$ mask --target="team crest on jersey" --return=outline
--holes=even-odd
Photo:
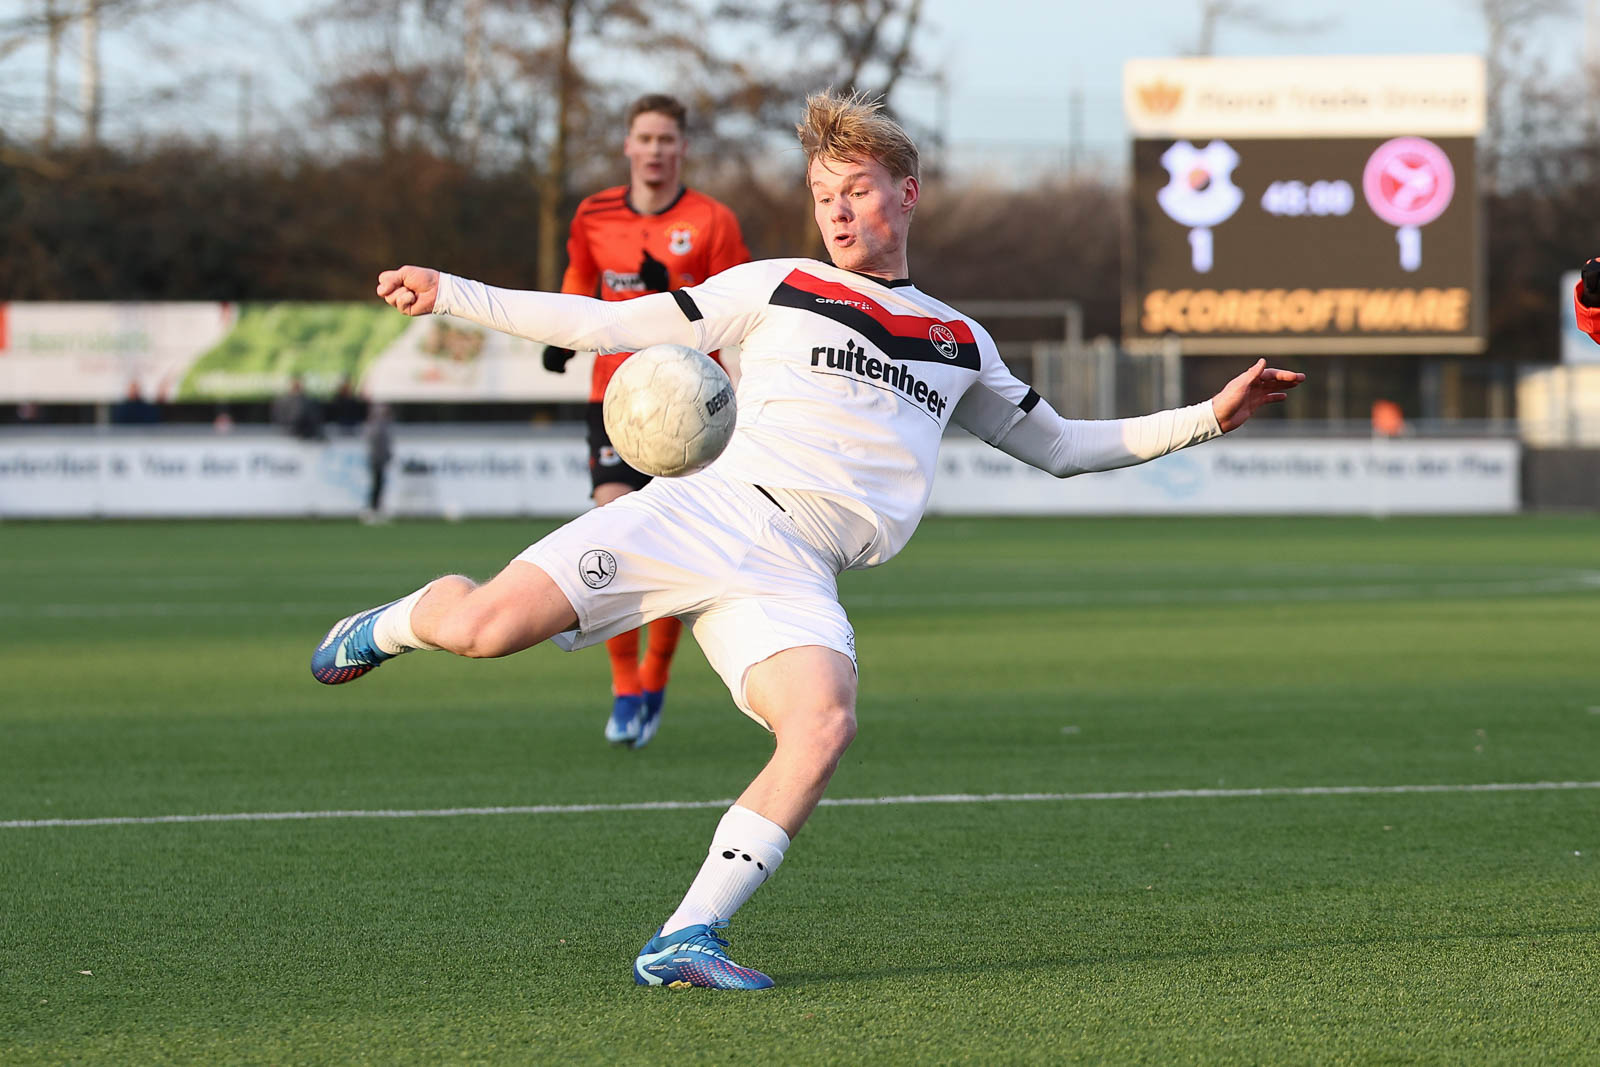
[[[579,563],[580,577],[590,588],[599,589],[609,584],[615,576],[617,569],[617,562],[615,556],[607,550],[594,549],[585,552],[580,558]]]
[[[687,255],[692,251],[696,230],[691,224],[674,224],[668,231],[668,248],[670,253],[679,256]]]
[[[929,334],[930,339],[941,356],[947,360],[955,360],[959,353],[959,343],[953,331],[947,326],[942,323],[936,323],[930,327]]]

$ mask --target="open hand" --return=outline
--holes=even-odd
[[[377,294],[393,307],[408,315],[417,316],[428,314],[433,310],[437,296],[439,280],[439,272],[429,268],[407,265],[394,270],[382,271],[378,277]]]
[[[1287,391],[1296,387],[1307,378],[1304,373],[1265,367],[1265,359],[1259,359],[1253,366],[1230,381],[1211,401],[1214,414],[1223,432],[1228,432],[1242,425],[1263,405],[1284,401],[1287,397]]]

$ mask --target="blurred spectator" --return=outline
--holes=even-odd
[[[110,409],[110,419],[113,424],[122,425],[146,425],[158,423],[162,420],[162,414],[159,406],[144,397],[137,381],[130,382],[125,398]]]
[[[329,404],[328,420],[339,428],[340,433],[352,436],[361,426],[367,414],[367,406],[355,394],[351,380],[347,376],[340,383]]]
[[[231,433],[236,425],[228,405],[224,404],[218,404],[212,424],[214,432],[220,435]]]
[[[322,405],[312,397],[306,394],[300,377],[296,375],[290,379],[288,390],[273,401],[271,412],[273,422],[291,435],[302,440],[320,440],[324,438],[324,429]]]
[[[1374,401],[1371,411],[1371,419],[1373,432],[1376,436],[1395,437],[1403,435],[1406,431],[1406,425],[1401,408],[1396,402],[1381,398]]]
[[[19,402],[16,408],[16,420],[22,424],[40,421],[41,412],[37,403],[30,401]]]
[[[387,404],[378,402],[371,405],[363,430],[363,438],[366,449],[370,476],[368,505],[363,515],[363,521],[370,523],[386,521],[382,509],[382,498],[385,487],[387,467],[393,456],[392,412]]]

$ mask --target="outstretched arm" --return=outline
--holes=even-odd
[[[407,266],[380,273],[377,294],[408,316],[445,312],[505,333],[562,348],[601,351],[633,351],[661,341],[695,346],[695,329],[678,301],[669,294],[655,294],[628,301],[608,302],[584,296],[496,288],[424,267]]]
[[[1110,420],[1070,420],[1062,417],[1031,389],[1020,403],[1004,399],[999,392],[980,384],[963,396],[954,414],[956,422],[1000,450],[1058,477],[1131,466],[1210,439],[1240,426],[1264,404],[1279,402],[1306,377],[1300,373],[1267,368],[1260,360],[1207,402],[1134,418]]]

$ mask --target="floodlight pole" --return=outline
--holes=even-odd
[[[977,300],[973,301],[959,301],[954,305],[975,318],[1042,318],[1059,316],[1063,318],[1065,352],[1069,358],[1083,349],[1083,311],[1080,303],[1072,300]],[[1053,392],[1055,375],[1049,359],[1034,361],[1032,387],[1054,406],[1060,407]]]
[[[99,36],[99,18],[100,0],[85,0],[82,21],[83,40],[80,76],[80,110],[82,117],[81,141],[84,148],[93,148],[98,145],[101,105]]]

